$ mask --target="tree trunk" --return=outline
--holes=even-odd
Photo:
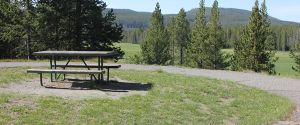
[[[27,37],[26,47],[27,53],[27,59],[30,60],[31,56],[30,44],[31,42],[31,27],[29,22],[30,19],[31,21],[31,17],[30,12],[31,11],[30,4],[30,0],[26,0],[27,11],[29,18],[29,20],[28,19],[26,23]]]
[[[76,5],[76,15],[75,19],[76,23],[75,26],[76,24],[75,34],[76,38],[75,47],[74,45],[72,49],[79,50],[80,50],[81,44],[81,17],[80,19],[81,15],[81,0],[77,0]]]
[[[180,64],[183,65],[183,47],[181,45],[180,50]]]

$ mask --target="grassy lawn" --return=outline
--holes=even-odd
[[[43,59],[39,59],[35,60],[31,59],[30,60],[26,59],[0,59],[0,62],[43,62],[44,61],[45,62],[50,60]]]
[[[124,43],[119,43],[115,44],[117,47],[121,47],[122,49],[125,53],[125,54],[124,58],[128,58],[134,56],[136,54],[140,53],[141,51],[140,45],[138,44]]]
[[[6,84],[13,82],[15,82],[22,81],[28,79],[36,77],[34,76],[36,75],[28,74],[26,73],[26,69],[28,69],[28,67],[21,67],[17,68],[0,68],[0,86]]]
[[[283,76],[287,76],[296,78],[300,78],[300,74],[299,74],[292,69],[292,66],[296,64],[295,63],[293,59],[289,56],[289,52],[279,52],[275,55],[278,57],[279,57],[279,58],[275,65],[276,65],[276,70],[279,74],[279,75]]]
[[[278,51],[275,56],[279,58],[277,62],[275,64],[275,69],[278,74],[278,75],[283,76],[295,78],[300,78],[300,74],[299,74],[292,69],[292,66],[295,65],[296,65],[293,59],[290,57],[289,52],[286,52]],[[224,49],[223,51],[226,53],[233,53],[233,50],[231,49]]]
[[[11,93],[4,93],[0,94],[0,124],[204,124],[241,124],[245,125],[262,124],[270,124],[275,120],[285,118],[292,109],[292,104],[288,99],[272,95],[266,92],[251,88],[228,81],[222,81],[198,77],[190,77],[165,73],[159,71],[147,72],[128,70],[130,71],[116,70],[111,72],[112,76],[116,76],[122,79],[139,82],[150,83],[153,85],[146,96],[142,96],[138,95],[134,96],[124,97],[118,100],[104,99],[74,100],[68,100],[57,97],[39,97],[35,96],[19,95]],[[8,69],[0,69],[0,72],[5,72],[0,79],[8,77],[17,76],[16,78],[4,80],[5,83],[14,82],[28,78],[36,77],[37,75],[28,77],[24,72],[25,68],[10,68]],[[0,84],[4,84],[2,80]]]

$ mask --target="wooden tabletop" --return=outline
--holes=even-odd
[[[117,55],[119,53],[112,51],[42,51],[38,52],[34,52],[33,55],[40,56],[72,56],[89,57],[109,57]]]

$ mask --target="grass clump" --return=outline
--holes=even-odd
[[[27,75],[26,70],[30,68],[28,67],[16,67],[12,68],[0,68],[0,85],[8,84],[9,83],[13,83],[21,81],[28,79],[34,78],[38,76],[34,74],[28,74]]]

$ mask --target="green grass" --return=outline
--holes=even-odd
[[[0,62],[38,62],[49,61],[45,59],[39,59],[35,60],[31,59],[30,60],[26,59],[0,59]]]
[[[28,74],[26,73],[26,69],[30,68],[28,67],[17,67],[15,68],[0,68],[0,85],[8,84],[8,83],[21,81],[24,80],[31,78],[37,77],[36,76],[32,74]]]
[[[121,47],[122,49],[125,53],[125,57],[127,57],[134,56],[134,55],[139,53],[140,51],[141,53],[140,45],[138,44],[124,43],[119,43],[115,44],[117,47]]]
[[[124,97],[118,100],[104,99],[74,100],[68,100],[56,97],[38,97],[10,94],[11,93],[0,94],[0,124],[204,124],[224,124],[231,123],[247,125],[260,124],[270,124],[275,120],[285,118],[291,112],[293,107],[291,102],[286,98],[275,96],[263,91],[241,85],[228,81],[222,81],[198,77],[190,77],[179,75],[170,74],[158,71],[148,72],[128,70],[116,70],[111,72],[112,76],[116,76],[122,79],[139,82],[150,83],[153,85],[146,96],[135,95],[135,96]],[[13,100],[21,100],[26,103],[15,104],[10,102]],[[9,70],[25,70],[22,68],[17,69],[6,69]],[[24,74],[18,76],[25,77]]]
[[[124,58],[128,58],[140,53],[141,51],[140,45],[138,44],[124,43],[118,43],[114,45],[118,46],[116,47],[121,47],[121,48],[125,53]]]
[[[292,66],[295,65],[296,65],[294,61],[290,56],[289,52],[286,52],[278,51],[275,56],[278,57],[278,61],[275,64],[275,69],[278,74],[276,75],[282,76],[296,78],[300,78],[300,74],[299,74],[292,69]],[[231,54],[233,53],[233,49],[224,49],[223,52]]]
[[[292,69],[293,68],[291,67],[296,65],[293,59],[290,57],[289,52],[277,52],[276,56],[279,57],[279,58],[275,65],[277,66],[275,67],[276,71],[280,74],[278,75],[285,76],[296,78],[300,78],[300,74],[299,74]]]

